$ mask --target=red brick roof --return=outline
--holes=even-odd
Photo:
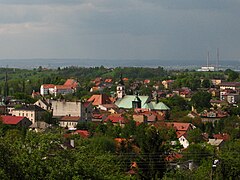
[[[18,116],[1,116],[1,119],[4,124],[12,125],[16,125],[17,124],[25,118],[26,117]]]

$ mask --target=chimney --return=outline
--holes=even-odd
[[[75,147],[74,140],[72,138],[70,141],[70,145],[73,147]]]

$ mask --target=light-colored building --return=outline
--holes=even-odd
[[[56,117],[72,116],[73,117],[81,117],[81,120],[86,121],[91,121],[92,106],[91,102],[83,102],[77,101],[73,102],[62,100],[64,101],[58,100],[50,100],[51,107],[53,112],[53,116]]]
[[[43,121],[47,118],[50,118],[46,116],[48,115],[48,112],[47,111],[43,109],[36,105],[27,105],[17,108],[13,109],[12,111],[12,115],[15,116],[22,116],[27,118],[33,123],[35,123],[37,121]]]
[[[59,126],[64,128],[68,128],[73,129],[71,128],[76,128],[77,125],[80,120],[80,117],[78,116],[65,116],[60,119],[59,120]]]
[[[48,95],[52,95],[57,96],[59,94],[63,95],[70,94],[76,92],[78,87],[79,87],[79,83],[76,80],[72,79],[67,79],[65,83],[62,85],[46,84],[41,85],[40,90],[40,94],[43,96]]]

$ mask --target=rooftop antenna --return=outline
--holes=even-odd
[[[217,48],[217,61],[216,70],[219,71],[219,63],[220,57],[219,52],[219,48]]]
[[[207,67],[209,67],[209,58],[210,54],[208,50],[207,55]]]

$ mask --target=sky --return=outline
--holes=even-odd
[[[216,59],[216,49],[219,48],[220,52],[220,58],[225,59],[238,60],[240,57],[240,0],[0,0],[0,59],[49,58],[78,58],[101,59],[148,59],[171,60],[203,60],[207,58],[207,54],[208,50],[210,54],[210,59]]]

